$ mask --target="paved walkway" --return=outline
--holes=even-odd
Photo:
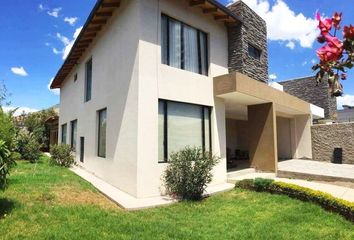
[[[321,191],[330,194],[335,197],[340,198],[354,203],[354,189],[346,187],[339,186],[327,183],[322,183],[311,181],[295,179],[281,178],[275,176],[275,173],[261,173],[250,170],[247,174],[243,174],[236,176],[235,175],[228,179],[228,183],[234,183],[241,180],[245,179],[266,178],[273,179],[277,181],[294,184],[304,187],[306,187],[311,189]]]
[[[282,177],[291,178],[300,178],[317,180],[332,181],[339,181],[354,182],[354,165],[344,164],[337,164],[307,160],[299,160],[296,159],[292,160],[283,161],[278,163],[278,176]]]
[[[136,198],[126,193],[111,185],[99,178],[93,174],[88,172],[82,168],[78,167],[72,167],[70,170],[72,171],[82,178],[89,182],[103,194],[114,202],[121,207],[128,210],[136,210],[153,207],[167,205],[168,205],[173,203],[177,201],[167,196],[161,196],[149,198]],[[211,186],[207,188],[206,194],[214,194],[216,193],[230,190],[234,188],[234,185],[229,183],[222,184]]]

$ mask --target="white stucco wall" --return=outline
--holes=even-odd
[[[139,198],[159,195],[161,191],[161,176],[167,164],[158,164],[158,98],[205,105],[213,107],[212,116],[212,144],[213,153],[222,157],[221,161],[214,170],[214,184],[226,181],[226,161],[225,112],[223,99],[214,99],[213,90],[213,77],[228,73],[227,33],[225,25],[214,20],[212,16],[204,15],[200,9],[189,7],[188,1],[170,0],[123,0],[121,6],[84,56],[78,66],[65,81],[61,89],[60,118],[60,125],[68,123],[67,142],[70,143],[70,121],[78,119],[77,148],[79,150],[80,137],[85,137],[85,162],[81,165],[86,169],[109,183],[130,194]],[[161,12],[209,33],[209,56],[210,60],[209,77],[167,66],[161,64],[160,31]],[[107,141],[106,158],[97,158],[97,110],[107,107]],[[93,56],[93,73],[92,100],[84,104],[85,61]],[[78,73],[78,80],[74,83],[73,78],[74,73]]]

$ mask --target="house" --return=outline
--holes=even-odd
[[[328,82],[324,81],[317,83],[315,76],[308,76],[284,81],[279,82],[283,87],[285,92],[297,97],[310,103],[320,107],[325,110],[325,117],[319,122],[334,122],[337,118],[337,104],[336,97],[333,97],[329,90]]]
[[[354,106],[346,105],[342,105],[343,109],[338,110],[337,113],[337,122],[353,122],[354,120]]]
[[[262,171],[277,171],[277,159],[298,158],[312,158],[310,127],[312,123],[311,104],[267,85],[268,73],[266,23],[241,1],[227,7],[213,0],[99,0],[93,10],[64,63],[52,83],[51,88],[60,88],[59,141],[73,146],[76,150],[76,162],[84,169],[123,191],[137,198],[158,196],[163,193],[161,177],[168,162],[169,154],[186,146],[198,146],[223,158],[213,170],[214,178],[211,186],[227,182],[227,168],[239,167],[238,161]]]

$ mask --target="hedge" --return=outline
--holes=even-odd
[[[274,181],[269,179],[265,179],[257,178],[256,180],[248,179],[240,181],[236,183],[235,187],[245,189],[257,191],[263,191],[277,194],[281,194],[304,201],[312,202],[318,204],[323,208],[329,211],[337,213],[341,215],[345,218],[354,223],[354,203],[337,198],[329,194],[292,184]]]

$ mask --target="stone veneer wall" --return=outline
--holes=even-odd
[[[239,1],[229,6],[229,9],[243,20],[243,23],[236,26],[228,26],[229,50],[229,72],[237,71],[246,75],[256,80],[264,82],[268,82],[268,63],[267,40],[267,33],[266,22],[245,4],[241,1]],[[256,59],[248,55],[248,43],[261,50],[261,55],[260,59]]]
[[[317,125],[313,125],[311,129],[312,135],[313,160],[319,161],[332,162],[334,148],[343,148],[343,164],[354,164],[354,123],[337,123],[339,124]]]
[[[325,113],[325,119],[331,119],[335,120],[337,116],[337,106],[336,98],[331,96],[328,89],[328,84],[325,82],[320,83],[317,87],[315,77],[311,76],[312,77],[308,77],[302,78],[281,82],[278,83],[284,86],[284,91],[290,94],[308,102],[320,107],[324,109]]]

